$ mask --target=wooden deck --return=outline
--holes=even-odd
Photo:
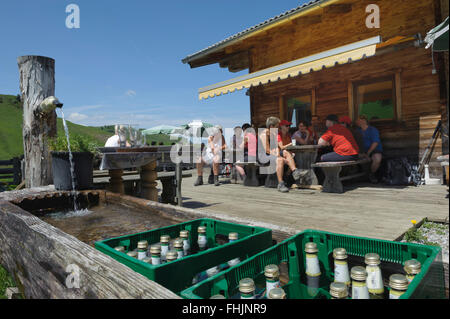
[[[197,176],[194,172],[193,177],[182,180],[183,207],[199,209],[214,214],[223,214],[235,218],[242,218],[279,226],[294,231],[300,231],[306,229],[313,229],[366,237],[390,240],[395,240],[411,227],[411,219],[419,221],[426,217],[441,220],[449,220],[449,200],[446,186],[392,187],[368,184],[360,184],[344,187],[345,192],[341,194],[323,193],[316,190],[296,189],[284,194],[276,190],[263,187],[246,187],[240,184],[223,184],[217,187],[213,185],[206,184],[198,187],[193,186]],[[227,182],[226,178],[221,178],[221,182]],[[207,183],[207,174],[203,181]]]

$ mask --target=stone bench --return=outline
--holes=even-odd
[[[236,165],[245,166],[246,168],[246,175],[244,179],[243,184],[245,186],[250,186],[254,187],[259,186],[259,183],[257,173],[259,165],[260,167],[259,163],[255,162],[238,162],[240,161],[233,163]]]
[[[367,172],[363,172],[346,176],[341,177],[339,176],[343,166],[349,166],[367,164],[371,162],[371,159],[367,158],[354,161],[330,162],[319,162],[311,165],[314,167],[321,168],[325,176],[325,178],[322,191],[332,193],[344,193],[342,181],[351,179],[363,176],[367,174]]]

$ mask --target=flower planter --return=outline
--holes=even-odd
[[[75,190],[83,190],[92,188],[93,180],[93,154],[89,152],[72,152],[75,178]],[[53,181],[54,185],[57,190],[72,190],[72,179],[70,171],[70,167],[69,152],[52,152],[52,161]]]

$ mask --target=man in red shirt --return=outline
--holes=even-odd
[[[326,121],[326,125],[328,129],[321,137],[319,140],[318,145],[325,146],[333,146],[333,152],[328,153],[321,156],[321,161],[324,162],[349,161],[358,159],[359,148],[350,130],[343,126],[338,123],[338,117],[333,114],[327,116]]]

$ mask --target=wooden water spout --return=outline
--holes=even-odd
[[[23,104],[23,124],[24,168],[24,176],[26,183],[26,187],[35,187],[48,185],[53,183],[51,167],[51,160],[48,145],[48,138],[56,137],[56,123],[57,115],[53,108],[44,108],[40,105],[45,99],[54,95],[55,91],[54,66],[55,61],[51,58],[39,56],[22,56],[17,58],[20,75],[20,88]]]

